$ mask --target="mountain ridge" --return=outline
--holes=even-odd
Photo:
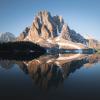
[[[47,11],[40,11],[34,18],[33,23],[32,21],[32,25],[29,25],[31,26],[25,28],[25,29],[22,33],[21,32],[17,38],[11,33],[7,32],[5,33],[1,33],[0,38],[0,42],[19,41],[30,41],[39,45],[43,47],[49,48],[56,47],[67,49],[72,49],[74,46],[75,48],[73,49],[76,49],[83,48],[81,49],[88,48],[95,48],[99,47],[100,49],[100,42],[98,40],[89,38],[89,39],[86,38],[79,33],[78,34],[75,30],[71,29],[70,28],[66,22],[64,20],[62,16],[55,15],[51,15],[51,13]]]
[[[87,41],[83,36],[78,33],[77,33],[73,30],[69,28],[69,27],[62,17],[63,16],[57,16],[59,15],[53,16],[52,16],[50,12],[46,11],[40,11],[35,17],[33,22],[31,26],[32,27],[26,27],[24,31],[18,36],[17,40],[22,41],[31,41],[38,44],[42,46],[44,46],[44,44],[49,44],[53,45],[51,47],[54,45],[52,44],[59,45],[55,42],[57,42],[56,38],[59,38],[59,43],[61,39],[62,41],[62,39],[66,41],[66,40],[77,44],[78,43],[85,45],[84,47],[86,46],[87,42]]]
[[[9,32],[3,32],[5,33],[1,32],[0,33],[0,42],[7,42],[12,41],[10,42],[16,41],[16,39],[15,35]]]

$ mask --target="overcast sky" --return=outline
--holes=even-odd
[[[0,0],[0,32],[10,32],[16,35],[16,36],[25,29],[26,26],[30,26],[31,25],[34,18],[34,14],[35,16],[37,12],[41,10],[46,10],[50,12],[51,12],[52,15],[59,15],[63,16],[63,17],[65,21],[69,26],[70,28],[75,30],[83,35],[85,34],[89,34],[98,39],[99,41],[100,39],[100,0]]]

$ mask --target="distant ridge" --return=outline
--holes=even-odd
[[[7,42],[11,41],[9,42],[13,41],[11,42],[16,41],[16,37],[14,36],[15,35],[9,32],[4,32],[6,33],[0,33],[0,42]]]

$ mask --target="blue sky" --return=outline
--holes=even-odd
[[[100,40],[100,32],[99,28],[100,24],[100,0],[0,0],[0,32],[10,32],[16,35],[17,36],[24,30],[26,26],[30,26],[31,25],[35,15],[36,15],[38,11],[42,10],[46,10],[50,11],[52,15],[59,15],[63,16],[63,17],[65,21],[70,27],[70,28],[75,30],[83,35],[85,34],[89,34],[96,38],[96,39]]]

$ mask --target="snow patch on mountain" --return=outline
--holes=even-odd
[[[16,37],[14,36],[15,35],[9,32],[4,32],[6,33],[0,33],[0,42],[6,42],[13,41],[11,42],[16,41]]]

